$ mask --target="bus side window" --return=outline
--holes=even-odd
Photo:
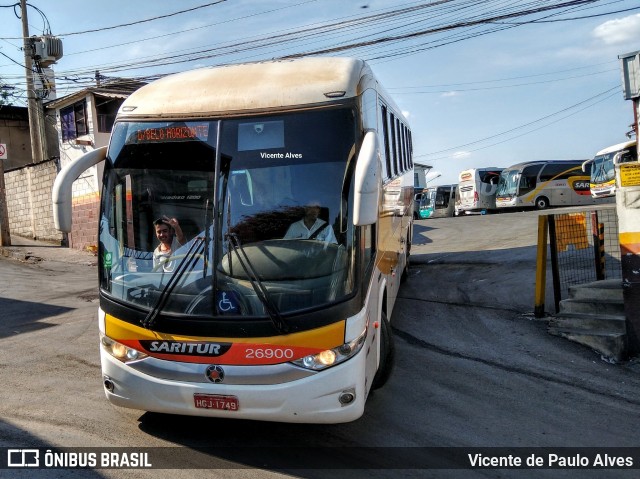
[[[637,161],[636,151],[635,148],[630,148],[626,150],[624,150],[620,153],[621,155],[621,159],[620,157],[619,163],[624,163],[633,161]]]
[[[361,227],[361,232],[363,247],[363,263],[365,270],[375,255],[375,239],[373,235],[374,230],[370,224],[365,226]]]
[[[532,165],[524,168],[520,180],[520,194],[526,193],[532,190],[536,187],[538,174],[541,168],[541,165]]]

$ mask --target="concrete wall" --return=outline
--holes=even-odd
[[[63,239],[62,233],[56,230],[53,222],[51,196],[52,187],[57,173],[57,167],[55,161],[47,161],[42,163],[21,168],[5,173],[5,185],[11,235],[21,236],[41,240],[51,241],[60,244]]]
[[[31,163],[32,163],[32,156],[28,116],[26,108],[13,107],[3,106],[0,110],[0,143],[7,144],[7,158],[4,162],[4,170],[9,171]]]

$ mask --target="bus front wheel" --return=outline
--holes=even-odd
[[[549,201],[547,197],[541,196],[536,199],[536,207],[538,210],[542,210],[548,208],[549,206]]]
[[[395,362],[395,347],[391,328],[385,312],[382,312],[380,320],[380,355],[379,366],[372,383],[372,389],[379,389],[386,383],[390,376]]]

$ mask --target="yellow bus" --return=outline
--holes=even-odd
[[[394,346],[390,323],[400,282],[407,274],[412,234],[413,183],[412,136],[406,120],[364,61],[347,58],[308,58],[207,68],[167,76],[132,93],[119,110],[108,148],[93,151],[60,171],[53,188],[54,220],[61,231],[71,230],[71,184],[85,168],[104,160],[99,239],[99,325],[104,393],[113,404],[141,410],[188,415],[287,422],[334,423],[353,421],[362,415],[369,392],[387,382],[393,366]],[[175,235],[162,263],[153,261],[161,234]]]

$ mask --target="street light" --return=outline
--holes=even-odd
[[[442,176],[442,174],[440,173],[426,181],[425,186],[427,186],[429,182],[430,182]]]

